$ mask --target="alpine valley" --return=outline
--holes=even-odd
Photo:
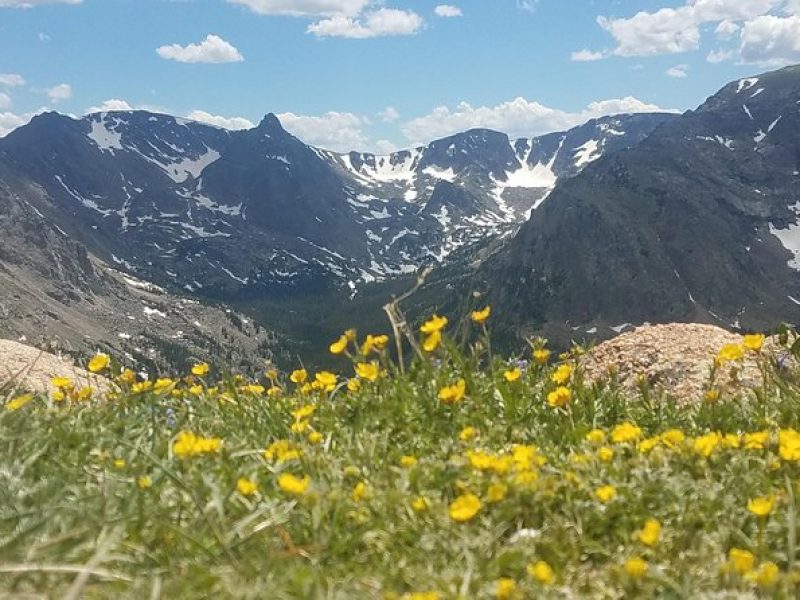
[[[356,152],[341,154],[310,146],[288,133],[272,113],[253,129],[234,132],[171,116],[140,111],[96,113],[77,119],[55,113],[41,114],[0,141],[0,336],[52,341],[79,354],[103,347],[134,360],[166,365],[220,355],[229,363],[283,359],[336,337],[348,325],[380,332],[388,327],[379,308],[395,294],[409,289],[424,266],[434,267],[432,275],[408,304],[410,318],[439,309],[452,315],[488,301],[494,308],[493,322],[504,341],[541,332],[557,340],[601,338],[643,321],[702,321],[740,329],[773,327],[781,321],[800,322],[800,68],[793,67],[729,84],[698,109],[684,114],[635,114],[600,118],[568,131],[515,141],[499,131],[475,129],[383,157]]]

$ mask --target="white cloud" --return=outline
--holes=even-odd
[[[319,116],[309,116],[299,115],[289,112],[276,115],[285,129],[306,143],[319,147],[336,151],[345,152],[353,150],[362,150],[367,147],[369,140],[362,128],[368,123],[364,118],[352,113],[342,112],[329,112]]]
[[[766,15],[744,23],[741,34],[740,57],[743,62],[757,64],[765,66],[778,66],[793,63],[800,61],[800,16],[781,17],[770,15]]]
[[[10,108],[12,103],[9,95],[0,91],[0,110]]]
[[[49,109],[45,107],[38,108],[38,110],[20,115],[9,112],[0,112],[0,137],[3,137],[15,129],[28,123],[32,117]]]
[[[374,145],[374,150],[375,154],[380,155],[388,155],[398,150],[397,146],[389,140],[382,139],[377,141]]]
[[[8,87],[17,87],[26,85],[25,79],[21,75],[17,74],[6,74],[0,73],[0,85]]]
[[[212,63],[217,64],[221,63],[242,62],[244,58],[238,49],[220,37],[210,33],[206,39],[198,44],[190,44],[186,46],[175,44],[162,46],[156,49],[159,56],[166,59],[184,63]]]
[[[388,106],[377,115],[385,122],[391,123],[397,121],[400,116],[399,112],[392,106]]]
[[[243,117],[226,117],[212,114],[202,110],[193,110],[185,116],[189,119],[205,123],[226,129],[233,130],[252,129],[255,125],[251,121]]]
[[[130,111],[135,109],[126,101],[121,99],[108,99],[97,106],[93,106],[86,109],[87,114],[102,112],[123,111]]]
[[[729,25],[720,25],[718,33],[730,32],[736,21],[749,20],[768,13],[778,6],[783,4],[784,0],[686,0],[686,4],[676,8],[663,8],[655,12],[642,11],[629,18],[610,18],[602,16],[598,18],[599,25],[611,34],[617,43],[614,54],[621,56],[646,56],[684,52],[699,49],[701,36],[701,24],[729,21]]]
[[[740,31],[741,27],[733,21],[725,20],[720,22],[715,31],[717,37],[723,40],[727,40],[730,39]]]
[[[580,112],[570,112],[552,108],[519,97],[514,100],[490,107],[474,107],[464,101],[453,109],[441,105],[427,115],[408,121],[401,126],[403,133],[413,145],[426,143],[433,139],[443,137],[473,128],[488,128],[508,133],[512,138],[521,137],[528,137],[571,128],[594,118],[616,114],[666,111],[659,106],[643,102],[633,97],[606,100],[592,103]]]
[[[72,94],[72,87],[68,84],[62,83],[45,90],[47,95],[52,102],[56,103],[71,98]]]
[[[672,67],[666,70],[666,75],[673,78],[687,78],[689,66],[685,64],[681,64]]]
[[[706,61],[712,64],[716,64],[732,59],[735,53],[731,50],[711,50],[707,56]]]
[[[370,4],[373,0],[227,0],[227,2],[245,6],[255,13],[262,15],[280,15],[306,17],[356,16]]]
[[[434,10],[435,14],[440,17],[447,18],[459,17],[463,16],[461,8],[451,5],[437,5]]]
[[[83,0],[0,0],[0,8],[8,7],[9,8],[32,8],[38,6],[49,4],[72,4],[70,5],[80,4]]]
[[[587,49],[582,50],[571,53],[571,60],[577,62],[584,62],[597,61],[602,59],[607,56],[602,52],[594,52]]]
[[[340,15],[316,22],[308,26],[307,32],[319,37],[340,37],[356,39],[363,39],[387,36],[412,35],[418,32],[423,26],[423,20],[419,15],[412,11],[382,8],[356,18]]]

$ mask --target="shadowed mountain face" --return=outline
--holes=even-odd
[[[340,155],[308,146],[285,131],[275,116],[270,114],[253,130],[232,132],[173,117],[137,111],[94,114],[78,120],[52,113],[44,114],[0,140],[0,161],[43,188],[46,200],[37,209],[104,260],[149,281],[175,289],[214,298],[233,299],[271,294],[300,293],[346,285],[354,289],[363,284],[417,271],[422,265],[442,263],[456,249],[512,232],[561,177],[570,176],[605,153],[636,144],[671,115],[632,115],[601,119],[566,133],[512,142],[503,134],[486,130],[472,130],[414,149],[382,157],[355,153]]]
[[[800,68],[795,67],[731,83],[696,110],[661,126],[637,147],[598,159],[579,175],[560,184],[507,245],[484,264],[475,285],[485,285],[506,329],[528,332],[537,331],[557,336],[609,335],[625,324],[651,321],[702,320],[733,327],[761,329],[774,326],[781,321],[800,322],[800,124]]]

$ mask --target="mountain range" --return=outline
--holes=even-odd
[[[339,153],[310,146],[288,133],[271,113],[253,130],[231,131],[171,116],[141,111],[96,113],[79,119],[45,112],[0,140],[0,335],[60,341],[77,352],[103,346],[135,359],[174,364],[194,355],[272,361],[287,343],[328,337],[342,324],[334,315],[373,320],[388,297],[410,283],[424,266],[436,269],[413,303],[413,312],[454,309],[479,290],[494,307],[497,327],[505,339],[539,333],[558,339],[605,337],[641,321],[701,320],[736,328],[768,328],[781,321],[800,322],[800,243],[798,186],[800,165],[800,69],[795,67],[731,83],[697,109],[683,114],[635,114],[601,118],[565,132],[514,140],[499,132],[478,128],[385,156],[357,152]]]

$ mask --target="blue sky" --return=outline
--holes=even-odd
[[[693,108],[729,80],[800,60],[800,0],[445,0],[206,0],[0,0],[0,136],[45,107],[78,116],[94,108],[146,108],[239,128],[258,122],[266,112],[278,113],[285,126],[308,142],[335,149],[391,150],[479,125],[503,130],[514,136],[534,135],[575,125],[591,117],[617,112]]]

